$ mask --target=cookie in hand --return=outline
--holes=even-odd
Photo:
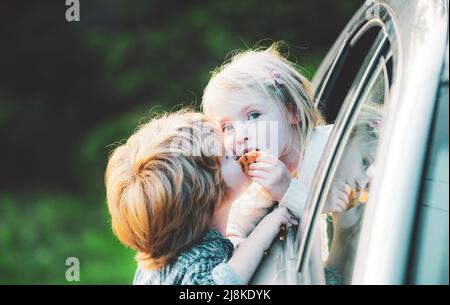
[[[238,161],[241,166],[242,169],[245,174],[248,174],[250,164],[255,163],[257,158],[262,154],[256,149],[252,149],[250,152],[246,153],[239,158]]]

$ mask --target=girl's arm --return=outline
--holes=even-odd
[[[284,206],[276,209],[261,220],[261,221],[246,240],[240,243],[230,260],[228,261],[228,265],[232,268],[239,277],[243,284],[247,284],[258,266],[265,252],[270,246],[272,242],[279,232],[281,226],[284,225],[298,224],[297,220],[291,218],[288,211]]]

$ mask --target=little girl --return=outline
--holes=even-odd
[[[383,113],[381,107],[372,103],[366,103],[362,108],[358,116],[357,121],[350,135],[334,178],[334,181],[347,184],[356,191],[356,204],[345,211],[338,213],[333,213],[333,239],[329,257],[325,269],[326,279],[328,284],[350,284],[361,226],[367,198],[360,202],[364,195],[368,193],[373,175],[375,164],[375,155],[383,119]]]
[[[322,117],[314,103],[311,85],[298,71],[295,65],[278,53],[278,45],[275,44],[264,50],[251,50],[235,55],[232,60],[215,71],[205,89],[202,102],[204,113],[218,123],[221,128],[225,147],[232,150],[236,158],[253,149],[257,149],[263,153],[250,168],[249,175],[235,183],[246,187],[251,183],[250,187],[233,205],[230,215],[227,231],[228,236],[235,245],[246,238],[263,216],[278,202],[280,206],[286,206],[292,214],[298,218],[302,216],[309,190],[313,187],[312,182],[313,175],[318,164],[332,126],[323,126]],[[326,234],[326,222],[322,220],[322,256],[326,259],[328,250]],[[336,206],[336,201],[331,200],[323,212],[344,210]],[[338,192],[349,195],[349,188],[342,184]]]

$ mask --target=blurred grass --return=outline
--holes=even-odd
[[[136,264],[133,260],[134,252],[122,246],[111,233],[108,216],[103,202],[85,201],[79,198],[65,194],[55,195],[45,195],[41,194],[34,197],[27,195],[0,194],[0,201],[0,252],[0,284],[69,284],[77,282],[66,282],[65,275],[67,268],[65,264],[67,257],[77,257],[80,262],[80,284],[131,284]]]

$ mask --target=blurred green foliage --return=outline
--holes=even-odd
[[[68,257],[76,256],[80,261],[80,282],[85,284],[106,283],[113,283],[117,284],[131,282],[135,265],[132,251],[121,246],[108,229],[106,210],[98,207],[98,202],[83,202],[82,199],[63,194],[41,195],[18,195],[2,194],[0,198],[0,213],[2,217],[0,224],[0,249],[1,283],[43,283],[56,284],[65,283],[65,275],[67,267],[65,263]]]
[[[109,153],[115,144],[129,136],[140,121],[155,112],[170,111],[176,105],[199,105],[202,93],[212,70],[219,66],[232,51],[283,40],[290,44],[290,58],[312,75],[326,52],[351,16],[361,4],[362,0],[274,1],[259,0],[239,1],[139,1],[97,0],[81,1],[81,22],[66,23],[64,1],[43,1],[29,2],[7,0],[0,3],[1,19],[0,34],[5,42],[0,50],[0,135],[2,142],[0,167],[0,283],[47,283],[70,284],[65,280],[66,258],[73,256],[80,258],[80,283],[131,283],[135,269],[134,252],[122,246],[112,234],[105,202],[103,175]]]

